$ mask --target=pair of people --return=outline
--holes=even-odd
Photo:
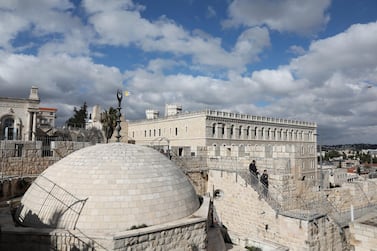
[[[259,173],[256,166],[256,161],[254,160],[250,163],[249,168],[249,169],[251,176],[251,183],[253,184],[257,184],[258,182],[258,177]],[[262,175],[260,177],[260,182],[262,183],[263,187],[263,193],[266,197],[267,196],[268,190],[268,184],[269,186],[267,170],[264,170]]]

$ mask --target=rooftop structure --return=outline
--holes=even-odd
[[[182,171],[163,155],[153,149],[134,145],[118,143],[100,144],[85,148],[75,152],[46,169],[36,180],[25,194],[21,202],[21,207],[17,215],[18,221],[23,225],[33,227],[50,227],[68,229],[73,229],[77,228],[83,231],[110,232],[125,230],[129,229],[133,226],[145,225],[150,226],[168,222],[186,217],[196,211],[199,207],[199,201],[194,189]]]

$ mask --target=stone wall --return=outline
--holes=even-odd
[[[65,141],[55,141],[51,142],[51,148],[53,152],[53,156],[59,158],[63,158],[73,152],[86,147],[92,145],[91,143],[87,142],[83,142]]]
[[[59,229],[35,228],[15,226],[8,208],[0,208],[0,246],[0,250],[102,250],[111,250],[122,251],[128,250],[163,251],[167,250],[186,251],[203,251],[207,250],[208,239],[207,235],[208,229],[208,218],[210,205],[210,201],[208,197],[204,197],[200,208],[194,214],[172,222],[115,233],[82,232],[78,229],[67,230]]]
[[[377,188],[377,179],[368,179],[366,180],[362,180],[346,183],[344,183],[341,187],[330,189],[325,191],[330,202],[337,208],[342,212],[345,211],[349,211],[352,205],[355,209],[367,207],[369,205],[377,205],[377,196],[376,192]]]
[[[218,171],[210,170],[208,178],[208,187],[221,191],[221,196],[214,199],[214,206],[218,220],[228,229],[230,237],[234,243],[244,246],[257,243],[261,247],[268,247],[272,245],[280,245],[293,251],[312,250],[321,250],[325,251],[329,250],[340,251],[346,250],[343,246],[342,236],[336,224],[325,216],[305,217],[305,211],[299,211],[295,214],[288,216],[284,215],[280,212],[275,210],[251,187],[247,183],[242,177],[233,172]]]
[[[44,171],[45,169],[59,160],[59,158],[51,157],[10,157],[1,159],[0,166],[2,177],[9,176],[23,176],[38,175]]]
[[[128,235],[109,237],[111,236],[102,236],[90,237],[83,235],[79,231],[53,230],[43,229],[23,228],[13,229],[14,231],[2,227],[0,234],[0,250],[94,250],[112,250],[116,251],[127,250],[160,251],[170,250],[189,251],[203,251],[207,250],[207,245],[206,222],[193,222],[193,223],[181,226],[176,226],[164,229],[157,229],[154,231],[149,231],[131,230]]]
[[[200,221],[198,222],[193,222],[186,225],[180,225],[163,228],[142,231],[138,230],[130,231],[127,235],[114,237],[114,250],[120,251],[124,250],[128,247],[132,247],[132,250],[159,251],[171,250],[190,251],[203,251],[207,250],[207,239],[206,228],[207,222]]]
[[[372,251],[377,250],[377,212],[366,215],[362,218],[350,224],[350,230],[352,238],[351,242],[354,247],[354,251]]]
[[[42,141],[0,141],[0,178],[3,178],[7,176],[23,176],[38,175],[44,171],[48,167],[69,154],[75,151],[90,145],[90,143],[86,142],[58,141],[51,142],[52,144],[52,156],[43,156],[42,151]]]

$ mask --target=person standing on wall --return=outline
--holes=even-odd
[[[262,183],[263,187],[263,194],[266,198],[267,197],[268,191],[268,187],[269,183],[268,178],[267,170],[264,170],[263,173],[260,178],[260,182]]]
[[[249,169],[251,176],[251,184],[255,184],[258,183],[258,177],[257,177],[259,173],[258,172],[256,165],[256,161],[254,160],[250,163],[249,168]]]

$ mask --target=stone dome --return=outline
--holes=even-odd
[[[33,183],[22,198],[20,206],[16,214],[16,218],[23,226],[87,230],[88,231],[113,232],[126,230],[136,227],[155,225],[173,221],[191,215],[199,208],[199,201],[193,186],[181,170],[171,161],[166,156],[151,148],[137,145],[118,143],[110,143],[108,144],[99,144],[76,151],[47,168]]]

